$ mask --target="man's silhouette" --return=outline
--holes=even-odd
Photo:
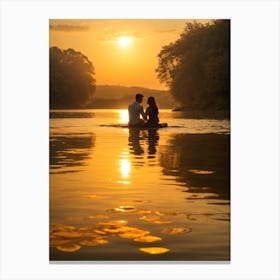
[[[146,115],[144,112],[143,107],[141,104],[143,100],[143,95],[139,93],[137,93],[135,97],[135,102],[134,102],[128,106],[129,119],[129,123],[128,124],[130,127],[137,126],[137,127],[145,125]],[[142,116],[142,119],[139,117]]]

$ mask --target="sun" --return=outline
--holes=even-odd
[[[119,38],[118,42],[120,46],[124,48],[128,47],[131,43],[131,38],[124,36],[123,36]]]

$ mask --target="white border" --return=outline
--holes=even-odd
[[[7,0],[1,2],[1,142],[1,232],[0,279],[7,279],[132,279],[279,279],[279,174],[279,33],[279,2],[275,0],[253,1],[177,1],[43,1]],[[48,20],[51,18],[230,18],[232,27],[232,146],[231,154],[232,164],[232,246],[231,264],[155,264],[91,264],[59,265],[49,264],[48,257],[48,73]]]

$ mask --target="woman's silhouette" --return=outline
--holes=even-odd
[[[147,103],[149,105],[146,110],[145,115],[146,113],[147,121],[146,126],[151,127],[158,127],[160,126],[159,122],[158,113],[158,108],[155,101],[155,98],[151,96],[151,97],[148,98]]]

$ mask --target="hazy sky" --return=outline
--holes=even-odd
[[[155,70],[158,64],[158,60],[157,56],[163,46],[175,41],[184,30],[185,24],[188,20],[182,19],[161,20],[157,19],[153,20],[145,20],[130,19],[121,20],[115,19],[113,20],[50,20],[50,47],[55,46],[63,49],[72,48],[83,53],[91,60],[95,68],[97,84],[102,85],[106,84],[110,85],[139,86],[157,89],[165,89],[164,85],[160,84],[156,76]]]

